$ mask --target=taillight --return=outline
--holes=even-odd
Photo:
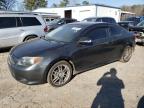
[[[48,28],[47,25],[44,29],[44,32],[48,32]]]

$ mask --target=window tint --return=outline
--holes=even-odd
[[[102,19],[101,18],[97,18],[96,21],[98,22],[102,22]]]
[[[22,17],[21,20],[22,18],[23,26],[34,26],[41,25],[41,23],[34,17]]]
[[[67,18],[66,23],[69,23],[74,22],[72,20],[68,19]]]
[[[95,22],[97,20],[94,18],[88,18],[82,21],[89,22]]]
[[[49,19],[44,19],[48,22],[51,20]]]
[[[21,27],[22,25],[21,21],[19,17],[15,18],[17,19],[16,23],[17,21],[17,27]]]
[[[116,23],[116,21],[114,19],[110,18],[109,21],[109,23]]]
[[[105,22],[109,22],[109,18],[102,18],[102,21]]]
[[[117,36],[115,37],[121,36],[121,35],[124,30],[122,29],[120,28],[122,27],[116,26],[111,26],[110,29],[111,36]]]
[[[99,39],[106,38],[107,30],[107,28],[96,28],[91,31],[89,31],[91,32],[87,35],[93,40]]]
[[[16,27],[16,21],[15,17],[0,17],[0,29],[5,28],[9,28]]]

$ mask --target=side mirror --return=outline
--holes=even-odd
[[[82,37],[78,42],[78,44],[83,45],[93,45],[93,43],[91,39],[87,37]]]

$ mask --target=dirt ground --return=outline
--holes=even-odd
[[[116,62],[99,68],[92,70],[86,72],[78,75],[73,79],[72,78],[71,82],[64,86],[59,88],[54,88],[52,87],[48,84],[39,85],[35,85],[31,86],[22,84],[16,81],[11,75],[8,68],[7,64],[7,60],[8,52],[1,52],[0,55],[0,108],[137,108],[139,101],[144,95],[144,47],[140,46],[137,46],[135,51],[130,62],[126,63],[124,63]],[[110,76],[111,73],[111,78]]]

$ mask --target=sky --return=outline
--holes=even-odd
[[[86,0],[88,1],[92,4],[97,4],[95,3],[99,4],[103,4],[113,6],[119,7],[123,5],[129,5],[140,4],[144,4],[144,0]],[[53,3],[59,4],[58,3],[62,0],[48,0],[48,6],[51,7]],[[85,0],[69,0],[73,5],[73,2],[77,3],[81,3]]]

